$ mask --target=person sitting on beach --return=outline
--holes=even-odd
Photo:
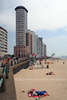
[[[46,67],[48,70],[49,66],[48,63]]]
[[[40,60],[40,64],[41,66],[41,62]]]
[[[64,62],[63,63],[64,65]]]

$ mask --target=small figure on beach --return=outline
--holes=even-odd
[[[48,72],[48,73],[45,74],[47,75],[56,75],[52,72]]]
[[[48,96],[50,95],[46,92],[48,91],[43,90],[45,91],[42,91],[38,90],[32,89],[28,91],[28,96],[31,97],[35,98],[35,100],[39,100],[41,96],[42,97]]]
[[[41,66],[41,62],[40,60],[40,64]]]
[[[46,68],[49,69],[49,65],[47,63]]]
[[[65,64],[64,61],[63,64]]]

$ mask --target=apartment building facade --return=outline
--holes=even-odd
[[[0,27],[0,55],[3,56],[7,54],[8,50],[8,34],[7,30],[6,30],[2,27]]]
[[[27,16],[28,10],[23,6],[19,6],[15,8],[16,14],[16,46],[14,48],[14,56],[21,57],[25,57],[26,55],[26,40],[27,26]]]

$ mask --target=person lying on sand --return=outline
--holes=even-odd
[[[48,73],[45,74],[47,75],[56,75],[52,72],[48,72]]]
[[[37,97],[44,96],[48,96],[50,95],[46,92],[48,91],[43,90],[45,91],[38,91],[34,89],[33,89],[29,91],[28,92],[28,96],[31,97]]]

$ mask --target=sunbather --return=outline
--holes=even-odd
[[[47,75],[56,75],[52,72],[48,72],[48,73],[45,74]]]
[[[34,97],[47,96],[48,95],[47,91],[40,91],[32,90],[28,92],[28,96],[30,97]]]

